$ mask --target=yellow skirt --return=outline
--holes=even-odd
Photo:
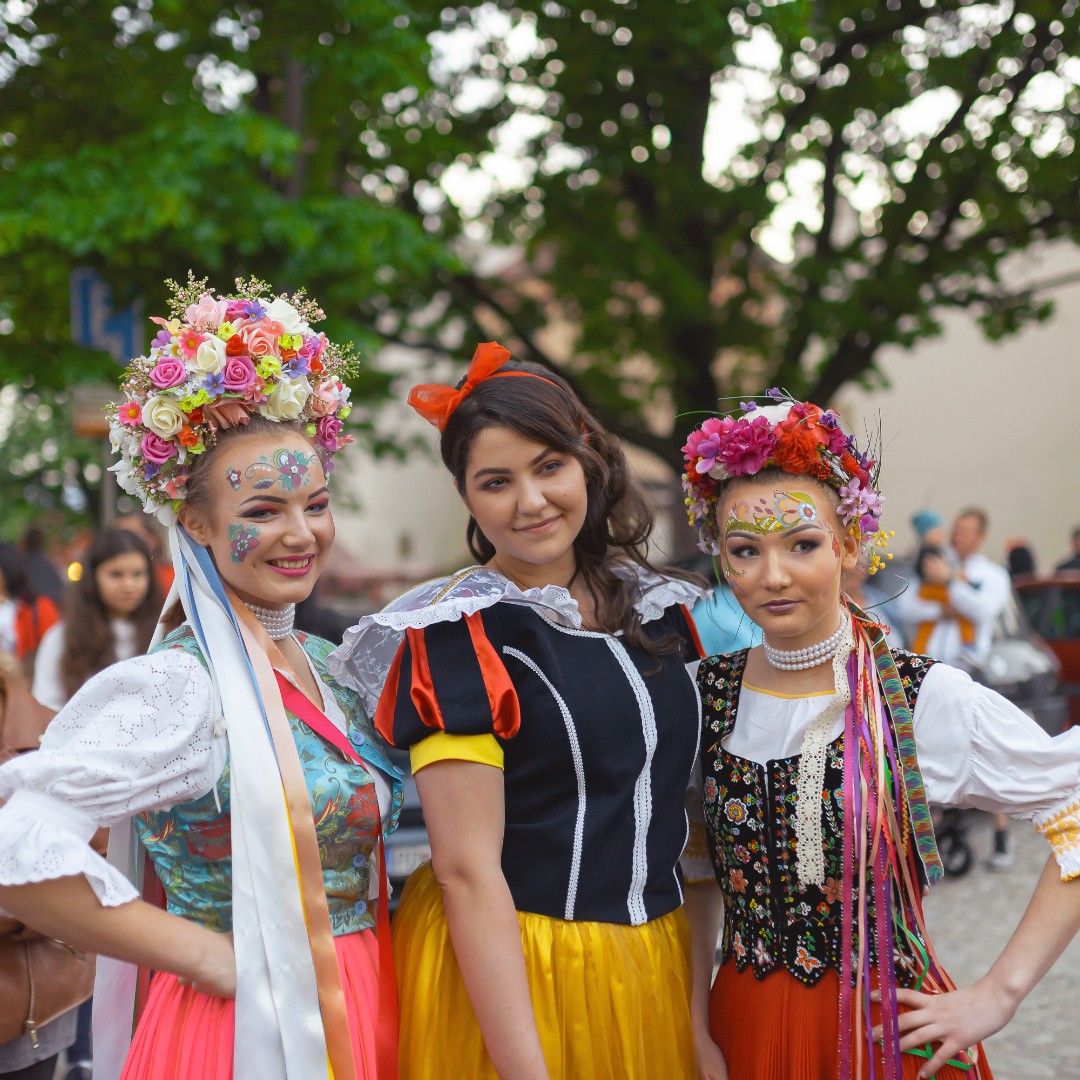
[[[696,1074],[689,1013],[690,979],[689,927],[683,911],[679,910],[641,926],[569,921],[520,912],[518,916],[534,1014],[551,1080],[691,1080]],[[497,1080],[462,980],[450,940],[441,893],[429,863],[422,865],[407,882],[394,922],[394,952],[400,1003],[400,1080]]]

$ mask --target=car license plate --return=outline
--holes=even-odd
[[[391,846],[386,852],[388,877],[397,879],[406,878],[419,866],[430,858],[430,845],[421,843]]]

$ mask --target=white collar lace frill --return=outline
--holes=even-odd
[[[417,586],[390,603],[381,611],[365,616],[345,633],[342,644],[328,659],[329,673],[338,681],[359,691],[369,715],[373,715],[389,670],[406,631],[460,619],[501,602],[526,605],[538,609],[547,619],[569,628],[580,629],[582,621],[578,605],[567,589],[553,585],[523,590],[494,569],[477,566]],[[639,593],[634,605],[644,623],[657,620],[674,604],[692,605],[707,591],[689,582],[646,572],[632,565],[616,564],[616,573],[636,579]]]

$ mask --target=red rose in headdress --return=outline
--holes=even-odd
[[[819,460],[819,448],[822,444],[814,430],[805,424],[796,424],[788,430],[783,431],[786,421],[777,427],[777,445],[772,455],[777,464],[787,472],[797,475],[809,473],[811,469]]]

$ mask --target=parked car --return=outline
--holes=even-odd
[[[1016,588],[1022,606],[1030,623],[1059,661],[1063,692],[1067,695],[1069,725],[1080,725],[1080,573],[1063,573],[1042,579],[1032,578],[1017,583]]]

